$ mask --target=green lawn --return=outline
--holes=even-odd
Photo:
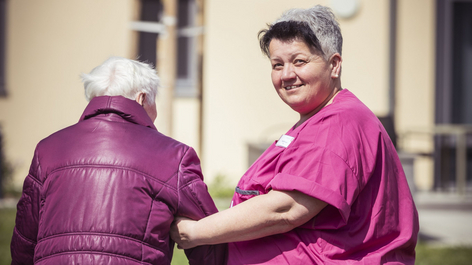
[[[468,265],[472,264],[472,247],[451,247],[447,248],[443,247],[431,247],[421,242],[417,247],[417,258],[416,265]],[[0,209],[0,265],[8,265],[11,263],[10,250],[9,246],[12,234],[12,230],[14,226],[15,213],[16,209]],[[187,260],[183,251],[181,250],[175,249],[172,265],[188,264]]]
[[[10,243],[13,231],[14,223],[15,219],[16,209],[0,209],[0,265],[4,265],[11,264]]]
[[[463,265],[472,264],[472,247],[447,247],[449,248],[441,247],[431,247],[425,244],[422,243],[418,244],[416,249],[417,255],[415,265]]]

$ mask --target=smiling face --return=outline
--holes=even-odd
[[[274,38],[270,43],[269,48],[272,71],[271,75],[273,84],[278,94],[282,100],[294,110],[300,114],[302,122],[320,110],[334,95],[340,87],[340,83],[338,76],[340,71],[341,57],[337,54],[334,55],[327,61],[312,48],[309,47],[305,42],[297,40],[289,41],[282,41]]]

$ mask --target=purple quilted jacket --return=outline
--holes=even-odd
[[[170,264],[174,243],[169,236],[170,227],[175,215],[184,216],[194,219],[200,219],[217,211],[204,183],[198,157],[193,149],[158,132],[142,107],[134,101],[120,97],[103,96],[92,99],[78,123],[53,134],[40,142],[37,146],[29,173],[24,182],[23,194],[18,204],[16,222],[11,245],[13,264]],[[185,251],[191,264],[223,264],[226,257],[226,245],[200,247]]]

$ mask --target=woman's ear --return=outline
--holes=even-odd
[[[143,92],[139,92],[136,97],[136,102],[142,106],[144,106],[144,103],[146,94]]]
[[[342,58],[340,54],[338,53],[336,53],[332,55],[329,62],[330,63],[331,71],[331,78],[337,78],[339,77],[341,72]]]

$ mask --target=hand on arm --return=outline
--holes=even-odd
[[[289,231],[305,223],[318,214],[327,204],[324,202],[300,192],[296,191],[280,191],[272,190],[267,194],[257,196],[236,206],[221,212],[209,216],[198,221],[194,221],[183,218],[177,218],[173,225],[171,232],[172,237],[180,247],[186,249],[201,245],[215,244],[250,240]]]
[[[203,177],[201,172],[200,163],[197,155],[192,148],[188,148],[183,157],[179,168],[178,195],[179,201],[175,212],[177,216],[186,216],[198,220],[214,213],[218,211],[211,197],[208,192],[207,187],[203,181]],[[219,244],[215,245],[210,245],[184,250],[190,265],[197,265],[201,264],[210,265],[214,265],[225,264],[227,249],[227,244]]]

